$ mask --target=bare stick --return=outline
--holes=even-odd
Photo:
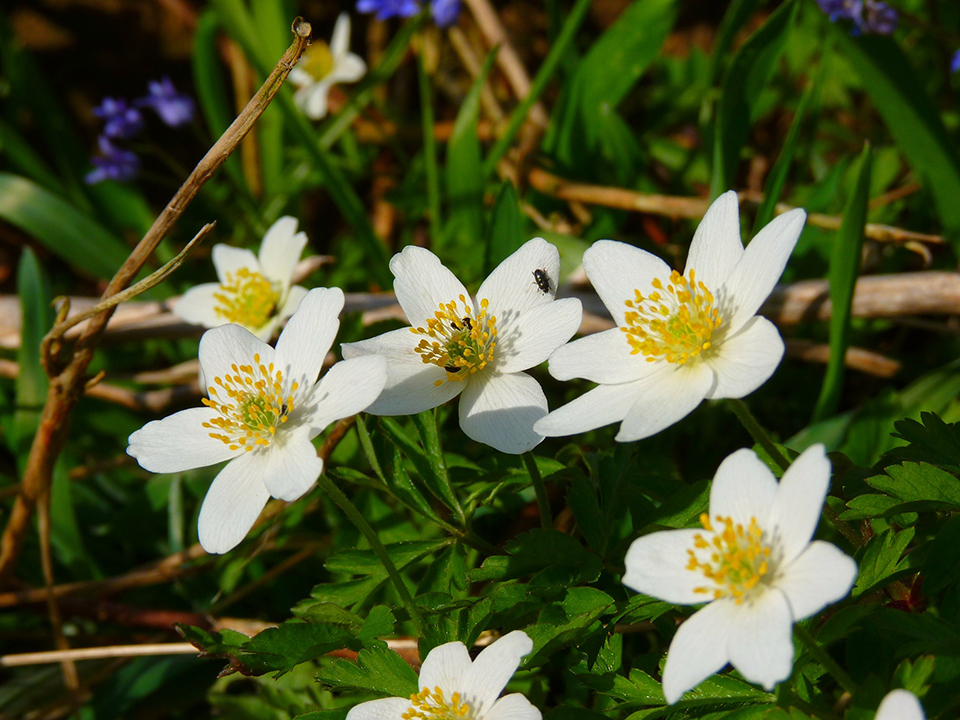
[[[56,373],[50,383],[38,430],[34,437],[19,493],[0,542],[0,587],[5,584],[15,567],[37,500],[49,486],[53,466],[64,445],[69,427],[69,417],[86,385],[86,374],[97,344],[115,308],[110,308],[89,320],[75,347],[72,356],[61,364],[59,358],[52,359],[48,367]],[[109,283],[102,297],[105,301],[127,287],[203,185],[226,160],[266,108],[308,45],[311,26],[298,17],[293,26],[295,39],[255,96],[199,163]]]

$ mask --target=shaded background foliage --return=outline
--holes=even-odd
[[[901,685],[921,694],[930,718],[957,715],[960,523],[957,335],[958,289],[934,312],[909,312],[910,297],[924,294],[928,275],[903,285],[908,311],[862,318],[849,310],[856,277],[955,270],[960,232],[959,77],[950,73],[950,58],[960,44],[960,9],[953,0],[900,0],[900,28],[891,36],[851,35],[849,22],[831,23],[815,2],[552,1],[497,4],[512,45],[534,79],[548,124],[520,104],[493,56],[485,68],[500,119],[452,47],[450,36],[423,19],[379,24],[353,12],[353,45],[371,65],[367,80],[334,91],[331,116],[311,126],[284,101],[269,109],[247,145],[204,190],[157,253],[158,263],[170,259],[205,221],[218,220],[217,241],[253,247],[277,216],[295,214],[310,238],[309,253],[335,256],[306,281],[359,293],[390,289],[385,258],[407,243],[427,244],[468,281],[476,281],[527,238],[540,234],[560,247],[567,292],[582,290],[578,258],[591,241],[606,237],[631,242],[681,266],[694,226],[670,202],[737,189],[769,198],[744,203],[744,236],[770,218],[775,200],[845,219],[838,229],[807,225],[783,282],[829,278],[833,317],[780,326],[786,338],[828,349],[829,365],[792,355],[748,403],[792,452],[825,441],[836,471],[821,534],[856,556],[862,572],[850,600],[826,611],[810,627],[860,684],[861,692],[846,700],[819,664],[801,653],[792,679],[772,696],[728,674],[707,680],[695,698],[665,711],[656,681],[665,649],[685,611],[626,591],[619,582],[625,548],[640,532],[696,525],[719,460],[751,440],[722,405],[704,405],[682,423],[644,442],[614,448],[612,427],[542,444],[535,453],[551,494],[554,525],[542,530],[527,472],[518,459],[493,454],[462,436],[450,407],[413,419],[361,419],[335,448],[328,470],[375,526],[432,622],[419,652],[451,639],[472,643],[486,630],[527,629],[536,646],[514,684],[555,720],[568,718],[737,717],[806,717],[869,718],[886,689]],[[151,477],[123,454],[127,436],[150,418],[196,403],[195,373],[143,378],[196,357],[197,335],[153,333],[136,341],[108,338],[91,367],[129,393],[178,388],[161,406],[128,407],[93,396],[80,401],[51,489],[51,540],[57,584],[81,583],[60,600],[64,632],[72,647],[174,641],[173,624],[220,661],[184,656],[79,663],[80,689],[67,690],[59,665],[3,669],[0,711],[12,717],[65,717],[75,700],[83,717],[314,717],[341,717],[346,706],[379,693],[405,694],[413,682],[409,667],[378,640],[412,632],[382,569],[356,532],[317,490],[290,506],[275,505],[241,548],[219,559],[196,552],[196,519],[212,470]],[[343,5],[303,1],[14,2],[0,10],[0,290],[3,301],[0,396],[0,517],[7,517],[45,393],[36,345],[52,321],[52,296],[95,296],[177,186],[287,46],[291,18],[300,13],[326,39]],[[152,116],[135,143],[143,170],[135,183],[84,184],[101,125],[91,112],[104,96],[139,97],[161,75],[196,97],[200,111],[191,126],[169,129]],[[47,608],[29,590],[43,587],[38,536],[31,531],[14,582],[0,593],[4,654],[53,648]],[[185,267],[144,298],[162,301],[213,277],[206,246]],[[345,316],[340,342],[368,337],[399,325],[395,318],[354,314]],[[564,201],[538,171],[606,190],[591,202]],[[844,368],[840,361],[848,345],[881,355],[895,375]],[[664,196],[642,213],[610,205],[611,187]],[[934,236],[907,242],[864,239],[864,220]],[[557,383],[538,371],[553,408],[584,391],[586,383]],[[488,51],[468,9],[457,26],[483,55]],[[424,142],[425,99],[434,116],[439,148]],[[342,649],[359,652],[359,661],[322,656]],[[225,664],[241,672],[216,678]]]

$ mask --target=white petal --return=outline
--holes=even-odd
[[[253,525],[269,498],[269,494],[260,476],[261,465],[253,459],[253,452],[247,452],[227,464],[214,480],[203,502],[198,521],[199,542],[208,553],[217,554],[226,553],[242,541]]]
[[[422,665],[419,677],[419,684],[421,689],[426,688],[432,690],[436,687],[443,689],[449,694],[461,689],[472,662],[467,649],[462,642],[450,642],[435,647],[428,654]]]
[[[232,450],[222,441],[210,437],[211,428],[202,427],[204,423],[219,415],[211,408],[203,407],[183,410],[160,420],[150,422],[129,436],[127,453],[136,459],[142,467],[152,472],[161,473],[177,472],[212,465],[237,456],[241,451]]]
[[[525,243],[500,263],[482,283],[476,298],[489,300],[491,312],[497,317],[499,326],[510,323],[518,314],[554,299],[560,266],[558,248],[541,238],[535,238]],[[550,287],[549,292],[543,292],[537,285],[534,274],[537,269],[545,271]]]
[[[419,413],[447,402],[463,390],[464,382],[447,382],[445,370],[432,364],[425,364],[414,350],[419,338],[407,328],[401,328],[367,340],[341,345],[343,357],[347,359],[372,354],[382,355],[387,361],[387,378],[382,395],[365,411],[375,415],[403,415]]]
[[[350,17],[348,13],[342,12],[338,17],[331,37],[331,41],[329,47],[331,54],[334,58],[341,56],[349,50],[351,27]]]
[[[717,517],[729,517],[737,524],[748,527],[754,518],[764,531],[774,531],[770,518],[778,492],[778,484],[773,474],[752,449],[740,449],[723,460],[716,473],[710,490],[709,511],[711,520],[715,522]]]
[[[702,531],[685,529],[655,532],[639,538],[630,545],[625,558],[626,571],[622,579],[623,584],[638,592],[676,604],[697,604],[709,599],[708,595],[693,592],[697,588],[705,585],[703,573],[687,570],[688,551],[694,547],[694,537]]]
[[[638,380],[662,369],[663,363],[650,363],[643,354],[631,354],[631,348],[624,334],[619,327],[589,335],[573,341],[557,349],[549,358],[549,371],[552,376],[563,381],[580,378],[603,384],[625,383]]]
[[[857,566],[854,560],[830,543],[815,540],[801,554],[782,570],[776,581],[776,587],[784,593],[789,603],[794,620],[800,620],[812,616],[828,605],[841,599],[849,593],[857,577]]]
[[[462,296],[471,304],[470,296],[461,282],[442,264],[437,256],[428,250],[415,246],[407,246],[390,260],[390,268],[396,278],[394,287],[398,302],[406,315],[411,325],[420,326],[429,318],[433,318],[440,305],[456,301]]]
[[[300,66],[305,64],[305,59],[302,58],[292,70],[288,76],[288,81],[300,88],[313,84],[314,80],[313,76]]]
[[[323,468],[323,464],[309,438],[309,428],[301,427],[280,436],[279,432],[267,449],[254,452],[254,459],[259,461],[259,471],[262,475],[262,481],[271,496],[289,502],[296,500],[308,491],[315,483]]]
[[[318,384],[310,401],[314,408],[309,423],[317,433],[332,422],[363,411],[373,403],[381,394],[387,378],[387,362],[382,356],[370,355],[341,361],[333,365]]]
[[[613,385],[600,385],[567,404],[553,411],[534,425],[534,432],[549,437],[572,435],[591,430],[623,420],[634,403],[638,393],[638,383],[624,383]]]
[[[542,720],[542,715],[540,710],[533,706],[525,696],[519,693],[513,693],[499,699],[485,715],[482,720]]]
[[[397,698],[384,698],[361,703],[350,709],[347,714],[346,720],[400,720],[402,715],[412,707],[409,699]]]
[[[333,83],[350,83],[358,81],[366,74],[367,68],[366,64],[362,58],[355,54],[347,52],[344,56],[340,58],[331,72],[329,79]]]
[[[259,253],[259,261],[264,275],[273,282],[280,283],[284,291],[289,287],[292,275],[307,242],[307,237],[304,232],[296,233],[298,222],[296,218],[289,216],[284,216],[277,220],[267,231],[262,241]]]
[[[695,278],[715,293],[720,289],[734,267],[744,254],[744,250],[740,232],[738,195],[735,191],[728,191],[717,198],[710,206],[698,227],[691,243],[684,274],[688,275],[690,268],[695,269]]]
[[[669,705],[677,702],[683,694],[697,686],[705,679],[721,670],[728,663],[727,645],[731,630],[732,601],[719,600],[710,603],[681,624],[670,645],[663,673],[662,683],[664,695]]]
[[[635,299],[635,290],[639,290],[645,295],[651,291],[651,282],[657,278],[664,280],[670,277],[671,269],[661,259],[650,253],[625,243],[607,240],[599,240],[587,249],[583,256],[583,267],[597,292],[618,326],[625,326],[625,301]]]
[[[461,690],[474,710],[475,717],[482,718],[493,705],[519,666],[522,658],[530,653],[533,648],[532,640],[524,632],[516,630],[504,635],[480,652],[464,678]]]
[[[916,695],[906,689],[896,689],[886,695],[878,708],[875,720],[924,720],[925,716],[921,705]]]
[[[581,301],[572,297],[542,304],[524,311],[510,325],[498,325],[497,345],[495,351],[494,366],[499,373],[511,373],[524,370],[539,365],[575,334],[581,323],[582,313]]]
[[[755,598],[736,607],[738,618],[730,633],[728,645],[730,662],[748,681],[761,684],[766,690],[771,691],[775,685],[789,677],[793,667],[794,649],[792,638],[792,626],[793,620],[786,597],[778,590],[768,590]]]
[[[280,317],[276,315],[267,320],[265,324],[257,328],[250,327],[246,325],[240,325],[248,330],[260,340],[266,343],[272,340],[281,323]]]
[[[199,346],[199,361],[207,384],[212,385],[217,377],[223,377],[233,372],[231,365],[252,364],[255,355],[259,354],[261,364],[268,365],[274,361],[274,349],[247,330],[235,324],[228,324],[206,331],[202,337]]]
[[[690,413],[702,402],[714,382],[714,374],[702,361],[679,366],[676,370],[659,372],[633,384],[638,392],[633,405],[628,412],[615,439],[619,442],[630,442],[651,436],[672,425]]]
[[[748,245],[742,257],[730,273],[720,292],[722,317],[724,317],[730,332],[736,332],[748,319],[754,315],[772,291],[780,277],[802,231],[806,216],[803,210],[795,209],[779,216],[761,230]]]
[[[754,315],[739,331],[715,344],[702,358],[716,374],[717,384],[708,397],[712,399],[727,398],[741,398],[751,393],[767,381],[776,370],[784,354],[784,344],[775,325],[765,318]]]
[[[339,315],[344,303],[344,293],[338,288],[317,288],[308,292],[282,332],[276,346],[275,365],[284,372],[285,379],[298,382],[302,388],[309,388],[316,382],[325,356],[332,345],[339,328]]]
[[[224,324],[226,320],[219,316],[215,311],[219,301],[213,296],[221,287],[219,283],[206,283],[193,287],[183,294],[172,310],[174,314],[186,322],[204,327],[211,328]]]
[[[465,434],[472,439],[486,444],[504,453],[519,454],[529,451],[543,440],[543,436],[533,430],[534,423],[546,416],[548,407],[546,398],[538,382],[526,373],[501,374],[490,372],[481,372],[458,384],[465,384],[459,407],[460,425]]]
[[[316,83],[309,88],[305,89],[302,104],[302,108],[305,115],[309,118],[314,120],[318,120],[326,116],[327,112],[327,104],[328,96],[331,85],[327,78]]]
[[[234,275],[242,268],[246,268],[253,272],[260,272],[259,261],[252,251],[223,244],[215,244],[212,251],[212,258],[220,283],[226,283],[229,275]]]
[[[779,549],[782,554],[781,562],[789,563],[804,550],[812,538],[818,524],[830,482],[831,465],[826,456],[825,446],[816,443],[804,451],[791,465],[782,477],[772,510],[770,524],[777,536]]]
[[[305,298],[309,291],[304,287],[298,285],[294,285],[289,288],[287,295],[281,307],[276,314],[276,322],[279,324],[295,313],[303,299]]]

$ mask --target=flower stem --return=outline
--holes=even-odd
[[[794,627],[794,635],[814,658],[833,676],[844,690],[852,694],[858,691],[858,686],[849,675],[821,646],[805,627],[798,623]]]
[[[728,405],[750,434],[756,443],[760,445],[773,461],[777,463],[784,472],[789,468],[790,462],[780,451],[765,430],[759,423],[742,400],[729,398],[727,400]]]
[[[553,529],[553,522],[548,495],[534,457],[532,452],[525,452],[521,456],[531,478],[532,484],[535,492],[541,520],[541,524],[544,529]]]
[[[345,494],[323,472],[318,479],[318,483],[325,493],[329,495],[366,539],[374,552],[381,561],[396,589],[403,605],[419,632],[423,634],[423,623],[422,618],[400,574],[374,530]]]

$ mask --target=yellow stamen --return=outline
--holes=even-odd
[[[449,701],[445,699],[443,691],[440,687],[435,687],[432,691],[428,688],[424,688],[418,693],[410,695],[411,707],[401,715],[402,720],[471,720],[473,716],[469,705],[463,701],[459,692],[454,692]]]
[[[298,66],[310,75],[315,80],[319,81],[326,77],[333,70],[334,64],[333,56],[329,47],[325,42],[318,40],[314,40],[310,46],[304,53],[301,61]]]
[[[638,289],[634,290],[635,297],[624,302],[629,309],[625,315],[625,326],[620,328],[625,334],[634,354],[642,353],[650,363],[661,359],[676,364],[683,364],[710,348],[712,335],[722,322],[714,297],[704,283],[696,281],[694,270],[690,269],[688,278],[674,270],[665,288],[660,278],[652,280],[654,291],[645,297]]]
[[[423,336],[415,349],[425,364],[433,364],[446,370],[445,378],[434,382],[438,387],[449,381],[461,381],[482,369],[493,360],[496,344],[496,317],[488,314],[488,300],[480,300],[480,311],[476,314],[464,295],[459,295],[459,304],[455,301],[440,305],[432,318],[427,319],[426,327],[411,327],[412,333]]]
[[[287,395],[283,394],[284,386],[282,372],[274,368],[273,362],[265,367],[257,353],[252,365],[231,365],[233,373],[215,377],[208,388],[209,398],[202,398],[203,404],[217,412],[218,416],[202,424],[205,428],[215,431],[208,433],[210,437],[221,441],[232,450],[253,451],[256,447],[269,445],[275,434],[278,425],[286,422],[294,407],[293,395],[299,383],[293,382]]]
[[[277,311],[280,298],[279,294],[272,284],[260,273],[244,267],[233,273],[228,273],[226,281],[213,296],[218,302],[214,309],[217,315],[228,322],[240,324],[252,328],[262,327]]]
[[[730,517],[715,516],[713,525],[709,516],[703,514],[700,521],[706,532],[714,534],[710,541],[698,532],[694,537],[694,547],[688,550],[687,570],[701,573],[713,584],[695,588],[694,592],[717,599],[731,596],[739,605],[752,589],[771,580],[771,547],[764,539],[764,533],[753,517],[746,528],[740,524],[735,524]]]

